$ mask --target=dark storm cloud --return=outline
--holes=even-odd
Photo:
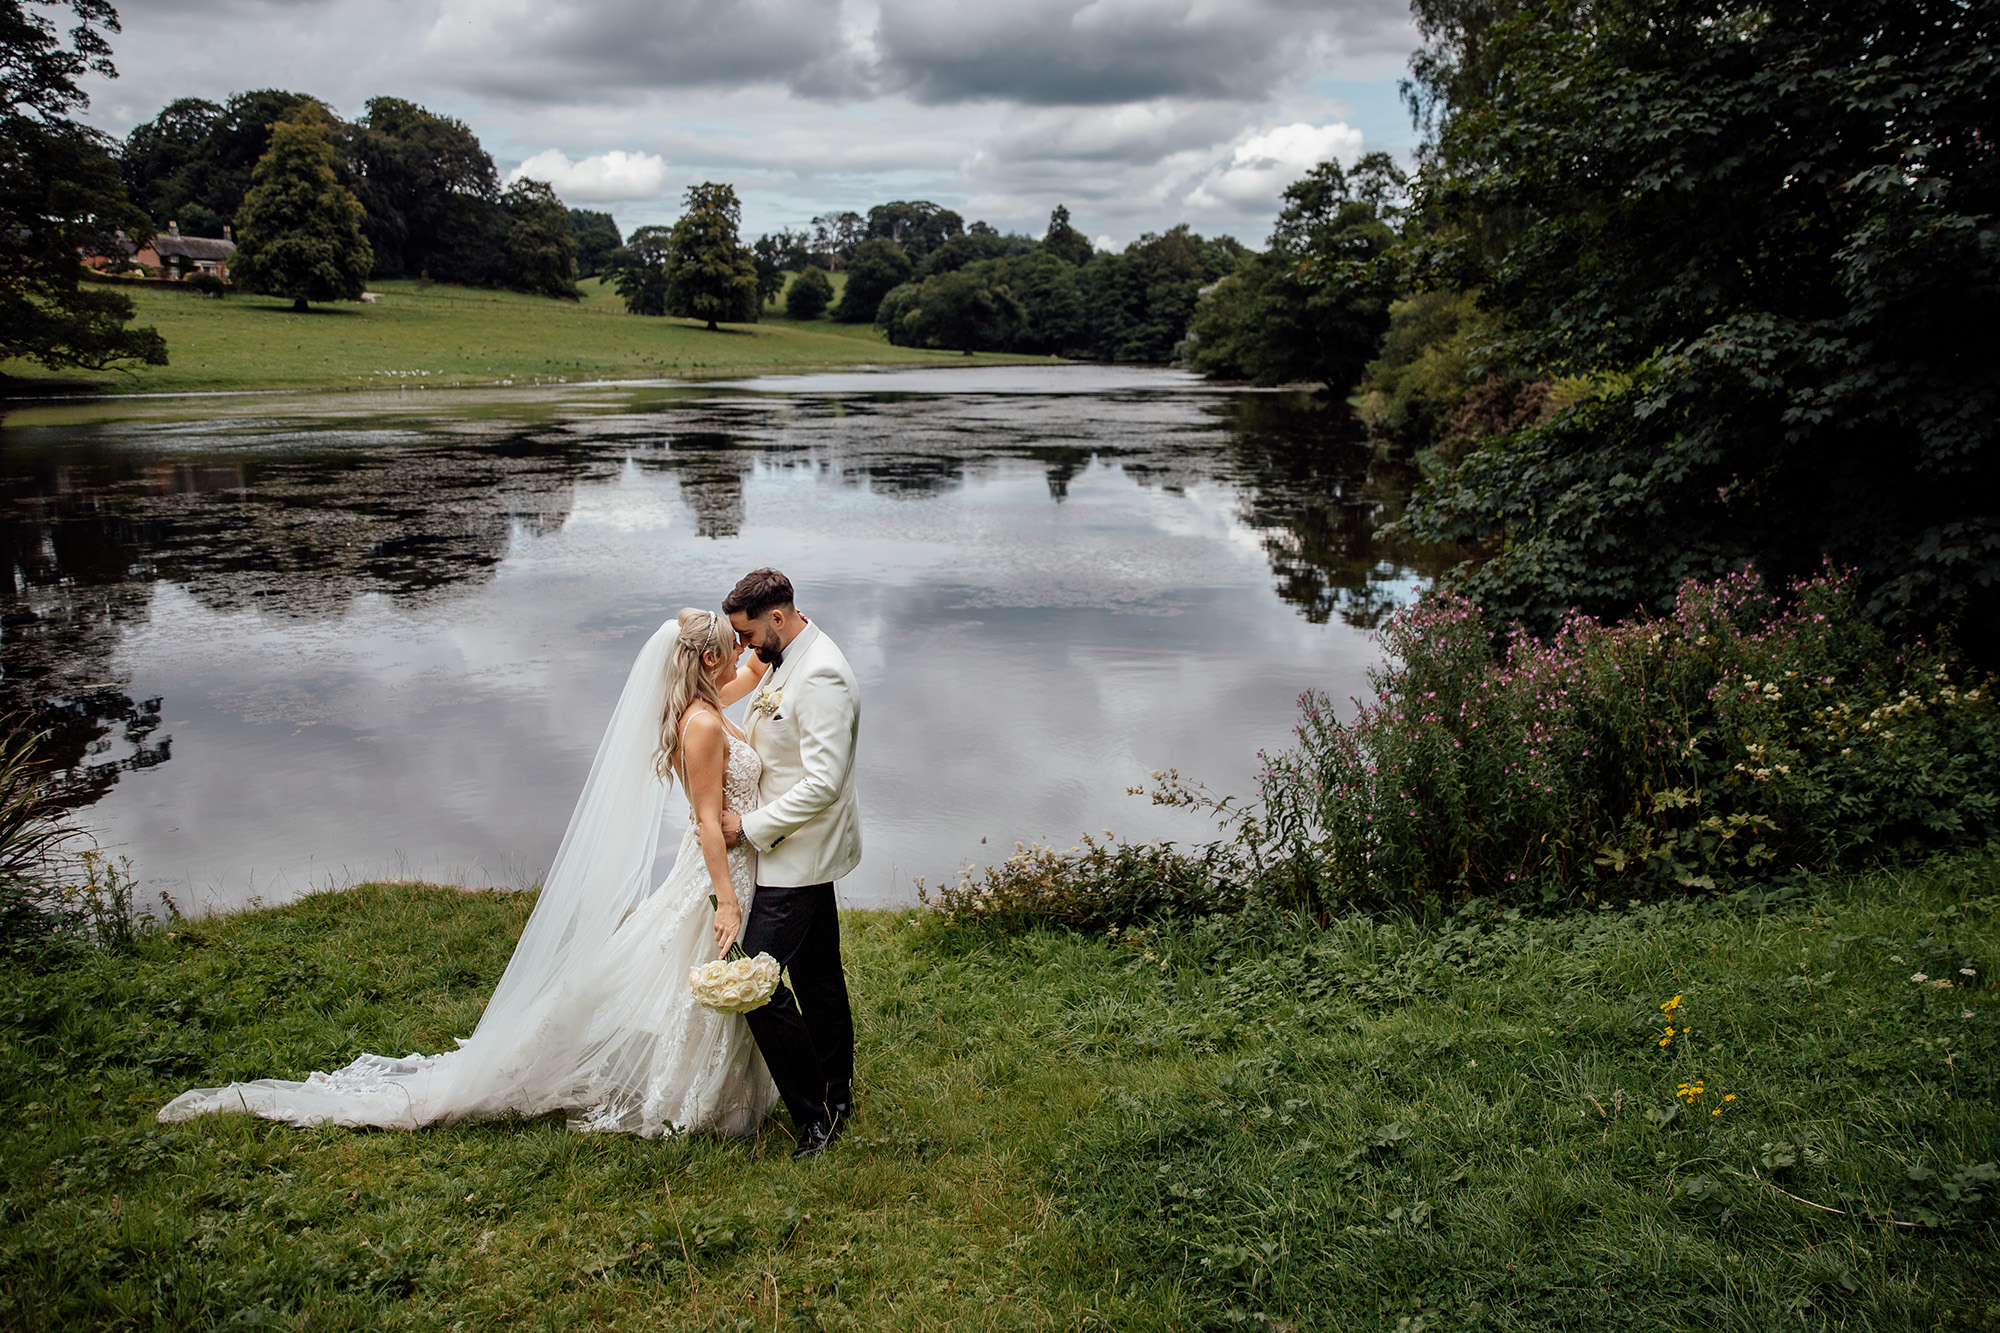
[[[936,4],[934,0],[884,0],[876,39],[883,79],[920,100],[935,103],[990,99],[1038,105],[1086,106],[1174,98],[1260,100],[1314,57],[1337,47],[1354,53],[1407,45],[1408,12],[1405,0],[1344,0],[1340,3],[1203,2],[1199,0],[1015,0],[1008,4]]]
[[[586,3],[539,0],[444,0],[423,42],[421,61],[428,75],[481,93],[532,102],[574,102],[615,89],[642,90],[794,83],[811,74],[841,42],[839,5],[817,0],[593,0]]]
[[[840,0],[608,0],[443,0],[422,51],[429,73],[483,93],[530,101],[563,100],[579,92],[776,84],[804,96],[840,99],[895,92],[929,104],[992,101],[1044,106],[1092,106],[1170,98],[1260,100],[1313,59],[1331,51],[1366,52],[1407,43],[1407,10],[1402,0],[1019,0],[885,0],[878,5]]]

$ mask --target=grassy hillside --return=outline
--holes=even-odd
[[[872,327],[786,320],[774,310],[762,324],[726,326],[713,334],[695,321],[628,316],[612,287],[586,279],[579,303],[416,281],[376,282],[377,303],[317,306],[300,315],[285,300],[236,294],[216,301],[181,291],[126,287],[138,308],[137,325],[157,327],[168,344],[170,365],[99,373],[71,372],[52,377],[26,361],[0,362],[0,374],[52,385],[119,393],[285,389],[342,389],[404,384],[492,384],[735,374],[868,364],[966,363],[964,357],[890,346]],[[980,353],[979,362],[1019,361],[1023,358]]]
[[[860,1118],[826,1158],[797,1167],[777,1127],[746,1143],[580,1137],[554,1119],[399,1133],[297,1131],[236,1116],[162,1129],[151,1111],[184,1085],[309,1071],[366,1051],[438,1050],[471,1027],[530,905],[523,896],[377,885],[277,910],[174,926],[123,951],[0,967],[1,1324],[14,1328],[815,1328],[1100,1328],[1587,1329],[1991,1327],[2000,1316],[1994,1219],[2000,1063],[1989,961],[2000,955],[2000,866],[1978,857],[1917,873],[1786,884],[1735,899],[1549,916],[1470,910],[1447,920],[1353,918],[1328,929],[1228,921],[1114,936],[947,928],[921,914],[856,913],[844,920],[860,1042]]]

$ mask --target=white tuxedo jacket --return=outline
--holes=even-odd
[[[854,781],[854,762],[860,715],[858,691],[851,666],[831,639],[810,622],[786,650],[784,660],[753,693],[744,719],[751,744],[763,763],[759,808],[742,815],[743,834],[759,851],[756,881],[761,885],[797,887],[832,881],[854,870],[862,856],[860,816]],[[755,703],[766,691],[780,696],[775,713],[760,712]]]

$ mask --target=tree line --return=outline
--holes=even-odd
[[[1344,202],[1293,242],[1280,226],[1267,253],[1214,288],[1194,315],[1193,365],[1257,379],[1295,374],[1279,347],[1348,346],[1349,355],[1320,360],[1333,391],[1354,394],[1375,437],[1419,465],[1426,478],[1398,530],[1468,552],[1454,580],[1480,603],[1496,632],[1551,632],[1573,608],[1610,619],[1671,609],[1683,583],[1753,566],[1779,587],[1833,564],[1857,571],[1868,611],[1897,635],[1951,640],[1990,666],[2000,657],[2000,137],[1993,120],[2000,103],[2000,1],[1960,0],[1414,0],[1422,36],[1405,94],[1425,140],[1405,208],[1370,219]],[[1294,211],[1311,179],[1287,193]]]

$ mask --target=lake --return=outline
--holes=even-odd
[[[726,383],[194,398],[15,407],[0,428],[0,523],[13,576],[0,592],[0,703],[48,728],[70,799],[105,851],[128,857],[142,887],[193,911],[223,910],[378,877],[525,886],[551,858],[626,671],[642,640],[682,605],[712,606],[745,570],[774,564],[793,578],[801,609],[837,640],[856,669],[864,698],[859,776],[867,856],[840,888],[848,905],[904,905],[919,874],[933,882],[1040,838],[1070,846],[1086,830],[1134,839],[1203,837],[1202,822],[1126,793],[1169,766],[1224,793],[1250,794],[1259,750],[1287,745],[1299,692],[1365,693],[1373,624],[1416,591],[1429,566],[1376,540],[1408,480],[1374,460],[1345,406],[1299,395],[1218,390],[1177,371],[1051,366],[790,376]]]

